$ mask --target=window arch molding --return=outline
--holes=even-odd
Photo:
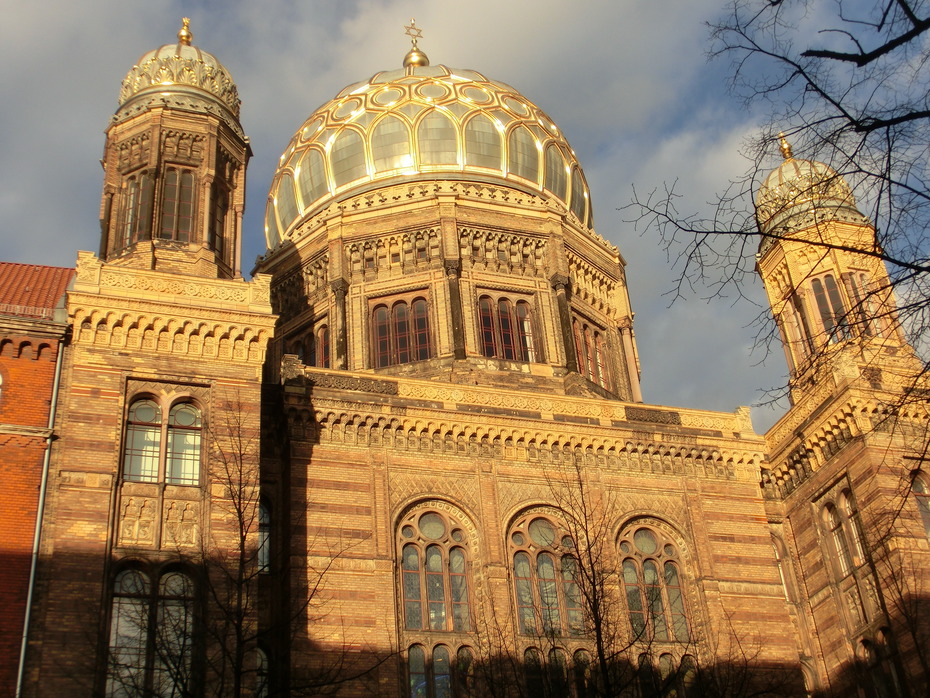
[[[518,634],[527,637],[556,636],[566,638],[583,638],[585,633],[583,603],[576,575],[577,564],[575,543],[565,522],[566,514],[555,507],[542,504],[523,508],[512,517],[506,529],[505,547],[508,551],[508,561]]]
[[[433,498],[417,501],[402,508],[394,525],[396,547],[397,593],[401,610],[399,625],[407,646],[412,643],[453,642],[448,638],[474,631],[472,617],[476,589],[479,582],[480,536],[472,515],[463,508],[447,500]]]
[[[620,569],[622,589],[631,631],[647,642],[688,642],[693,640],[693,627],[700,622],[694,619],[701,606],[689,581],[691,574],[690,546],[674,525],[651,514],[629,516],[617,529],[616,548]]]

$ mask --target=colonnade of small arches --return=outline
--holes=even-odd
[[[137,316],[126,313],[120,314],[95,309],[75,308],[72,317],[76,341],[115,348],[140,349],[150,349],[162,352],[190,355],[200,355],[206,358],[227,358],[246,359],[251,362],[261,362],[264,358],[264,347],[268,338],[268,332],[249,327],[160,317]]]
[[[32,341],[24,339],[18,339],[6,338],[0,341],[0,357],[35,360],[44,359],[50,356],[53,351],[51,344],[44,342],[35,343]]]

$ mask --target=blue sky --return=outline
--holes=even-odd
[[[478,0],[452,2],[283,0],[200,2],[113,0],[0,2],[3,20],[0,35],[0,260],[72,266],[78,249],[98,250],[103,132],[117,105],[120,82],[142,53],[175,40],[181,16],[190,16],[195,45],[216,55],[236,80],[242,102],[241,119],[255,154],[249,166],[243,270],[264,250],[262,220],[268,188],[280,153],[307,116],[346,85],[399,66],[410,44],[402,28],[414,16],[424,33],[420,45],[434,63],[477,70],[517,88],[552,117],[572,144],[591,186],[597,232],[618,246],[626,260],[646,402],[727,411],[765,399],[760,390],[784,384],[786,370],[782,351],[750,351],[758,328],[750,325],[766,303],[759,282],[746,291],[757,302],[703,301],[701,291],[668,307],[674,271],[654,231],[637,231],[620,208],[630,200],[633,186],[643,193],[673,179],[686,197],[681,210],[696,210],[747,167],[739,146],[766,117],[749,111],[726,92],[727,64],[707,61],[708,32],[704,23],[720,14],[723,0],[650,1]],[[757,431],[768,427],[780,412],[758,407],[752,411]]]

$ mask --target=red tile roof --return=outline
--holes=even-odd
[[[0,262],[0,314],[32,317],[51,318],[75,272],[73,268],[66,268],[6,262]]]

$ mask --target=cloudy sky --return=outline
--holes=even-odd
[[[249,168],[244,254],[246,268],[264,249],[262,226],[264,202],[279,155],[307,116],[346,85],[399,66],[410,44],[402,29],[413,16],[424,33],[420,46],[434,63],[478,70],[515,87],[554,118],[573,146],[591,185],[597,232],[619,246],[626,260],[647,402],[728,411],[765,400],[762,390],[785,383],[782,351],[751,351],[761,305],[723,300],[703,301],[701,291],[668,307],[675,273],[654,231],[637,231],[620,208],[630,201],[633,185],[642,193],[673,179],[687,196],[683,209],[697,208],[747,167],[738,148],[765,116],[749,112],[725,91],[728,64],[706,61],[707,21],[717,18],[725,0],[578,0],[484,0],[424,2],[401,0],[223,0],[140,2],[133,0],[39,0],[29,3],[0,0],[0,260],[72,266],[77,249],[97,251],[103,131],[116,107],[122,77],[145,51],[175,40],[181,16],[191,16],[194,44],[214,54],[232,73],[242,100],[242,122],[255,154]],[[766,429],[781,412],[759,406],[752,411],[756,430]],[[746,294],[764,305],[762,287],[757,282]]]

